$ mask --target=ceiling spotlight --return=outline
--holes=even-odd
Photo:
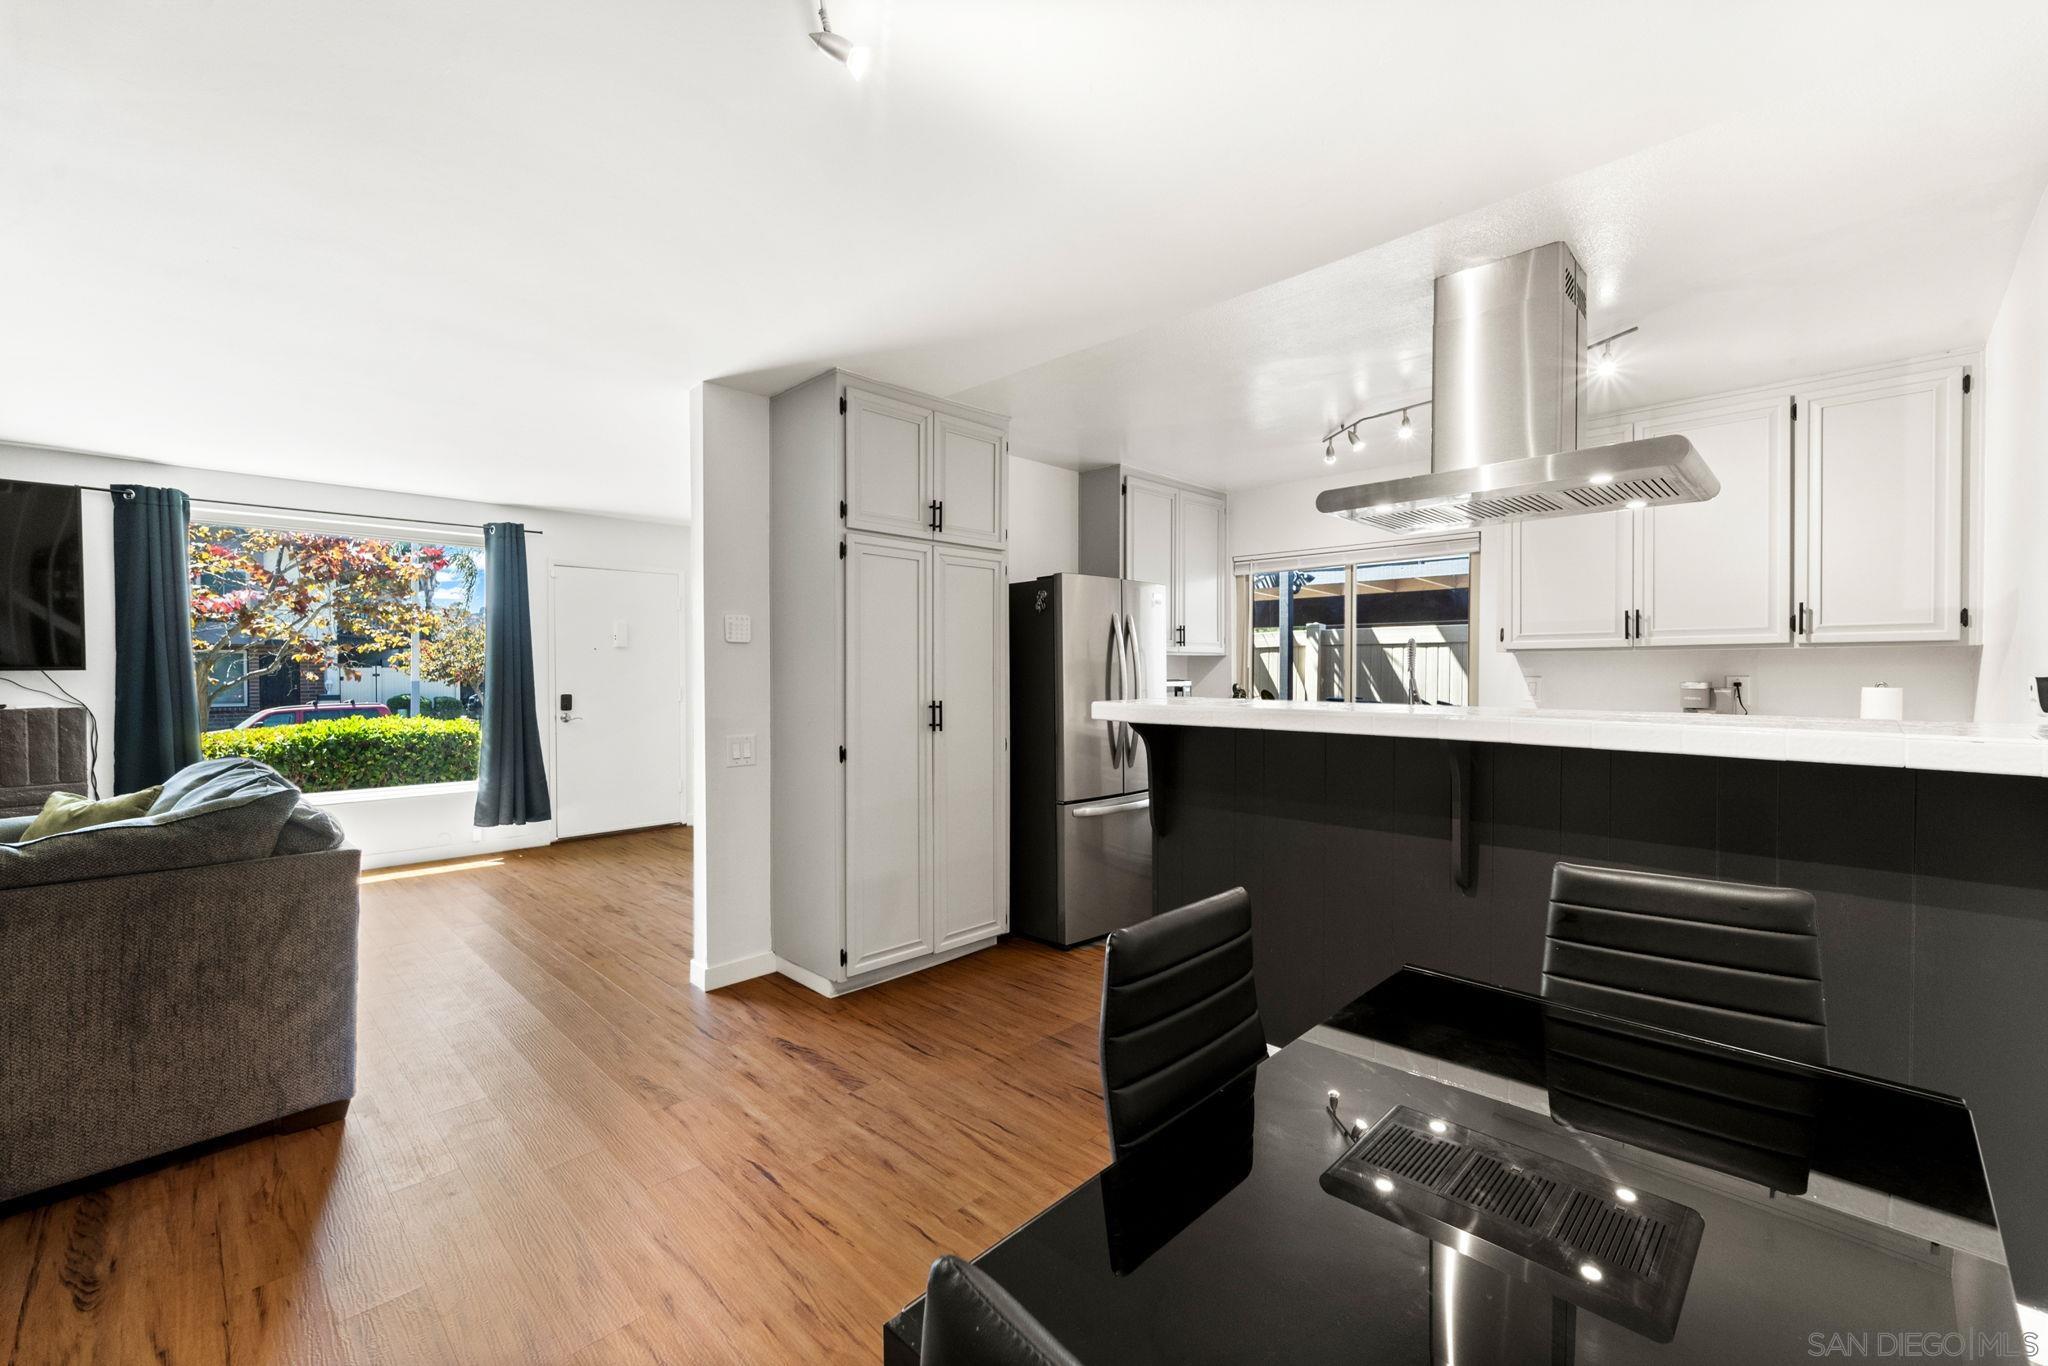
[[[1404,409],[1402,413],[1402,420],[1397,433],[1397,438],[1404,441],[1413,439],[1414,431],[1408,411]]]
[[[1336,463],[1337,458],[1334,446],[1334,436],[1327,440],[1323,460],[1326,465],[1332,465]]]
[[[1595,376],[1603,380],[1611,378],[1616,374],[1617,364],[1611,350],[1611,343],[1603,344],[1593,366]]]
[[[1358,432],[1357,424],[1353,424],[1347,431],[1347,440],[1350,448],[1354,453],[1363,449],[1364,443]]]
[[[1604,1278],[1604,1274],[1599,1266],[1591,1262],[1585,1262],[1580,1265],[1579,1272],[1583,1279],[1591,1283],[1600,1283]]]
[[[1395,1183],[1389,1178],[1383,1176],[1374,1178],[1373,1184],[1375,1189],[1382,1193],[1391,1193],[1395,1188]]]
[[[1623,1203],[1628,1204],[1636,1203],[1638,1199],[1637,1192],[1625,1186],[1615,1187],[1616,1198]]]
[[[1447,1123],[1440,1119],[1433,1119],[1428,1122],[1428,1127],[1432,1133],[1440,1135],[1447,1133],[1448,1129]]]
[[[818,10],[820,29],[809,34],[810,38],[823,51],[846,66],[854,79],[859,80],[865,73],[871,61],[871,53],[868,48],[854,43],[831,29],[825,6],[821,4]]]

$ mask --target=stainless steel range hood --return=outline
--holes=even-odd
[[[1435,282],[1431,473],[1329,490],[1317,496],[1317,510],[1400,532],[1432,532],[1613,509],[1704,501],[1719,493],[1720,484],[1687,437],[1673,435],[1579,449],[1579,406],[1585,379],[1585,278],[1572,251],[1560,241],[1438,278]]]

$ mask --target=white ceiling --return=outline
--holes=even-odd
[[[1174,4],[1158,0],[847,0],[834,25],[878,45],[877,69],[860,85],[810,46],[803,0],[359,0],[0,0],[0,437],[225,469],[646,516],[687,517],[687,392],[722,376],[766,392],[834,362],[933,392],[999,396],[1039,453],[1070,459],[1181,458],[1219,484],[1272,476],[1265,461],[1316,461],[1299,436],[1360,401],[1427,390],[1427,280],[1444,262],[1568,236],[1626,316],[1681,369],[1731,345],[1804,356],[1852,332],[1980,338],[2026,207],[2047,177],[2040,22],[2032,5],[1972,6],[1970,23],[1908,3],[1661,7],[1619,2]],[[1344,257],[1325,282],[1235,297]]]

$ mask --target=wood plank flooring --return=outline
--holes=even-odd
[[[519,854],[365,875],[358,1096],[345,1123],[241,1145],[0,1221],[0,1362],[196,1366],[287,1364],[876,1362],[882,1321],[917,1294],[934,1255],[977,1252],[1100,1167],[1107,1158],[1094,1051],[1100,951],[1065,953],[1017,942],[833,1002],[772,976],[709,995],[689,987],[691,832],[678,828],[574,842]]]

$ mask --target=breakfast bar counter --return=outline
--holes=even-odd
[[[2048,957],[2048,741],[2030,727],[1725,716],[1174,699],[1094,704],[1095,720],[1132,726],[1147,748],[1153,823],[1154,909],[1168,909],[1241,884],[1253,901],[1257,988],[1272,1044],[1286,1043],[1408,963],[1528,992],[1540,991],[1551,868],[1563,860],[1804,888],[1817,899],[1830,1059],[1836,1066],[1961,1097],[1976,1115],[2021,1299],[2048,1303],[2048,1086],[2013,1081],[2048,1076],[2048,1034],[2040,1010]]]

